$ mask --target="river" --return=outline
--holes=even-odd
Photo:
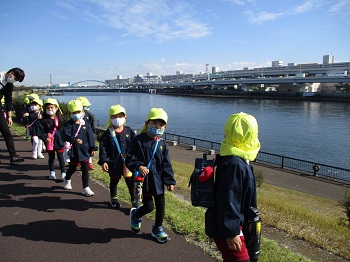
[[[59,102],[67,102],[80,96],[85,96],[91,103],[91,110],[102,127],[106,123],[109,107],[115,104],[120,104],[126,108],[128,125],[139,132],[151,107],[162,107],[168,114],[169,118],[166,132],[220,143],[223,138],[223,130],[227,117],[233,113],[244,112],[255,116],[259,125],[259,136],[262,151],[281,155],[350,169],[349,159],[350,155],[349,147],[350,143],[350,103],[273,100],[222,98],[184,97],[161,95],[153,95],[141,93],[124,93],[86,92],[82,93],[76,92],[67,92],[62,96],[54,96]]]

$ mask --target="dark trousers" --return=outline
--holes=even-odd
[[[117,186],[119,182],[119,179],[114,178],[110,177],[110,194],[111,198],[117,198]],[[132,201],[133,201],[134,195],[133,181],[133,177],[125,177],[125,182],[128,188],[131,200]]]
[[[57,158],[59,162],[61,174],[64,173],[65,173],[65,163],[64,159],[63,152],[61,152],[53,150],[48,151],[47,149],[47,152],[49,157],[48,162],[50,171],[54,171],[55,170],[54,167],[55,153],[57,154]]]
[[[153,211],[155,204],[156,210],[155,227],[157,227],[162,226],[165,212],[165,196],[164,194],[151,196],[153,195],[148,192],[143,192],[143,205],[139,208],[137,210],[134,215],[138,219],[149,213]],[[154,199],[154,204],[153,201],[153,197]]]
[[[9,153],[11,157],[17,154],[15,149],[13,137],[11,133],[7,123],[7,119],[4,116],[3,112],[0,112],[0,131],[4,139]]]
[[[82,180],[83,188],[85,188],[89,186],[89,160],[79,162],[76,158],[71,158],[69,165],[69,167],[66,173],[66,180],[70,180],[74,172],[76,171],[78,162],[81,164]]]

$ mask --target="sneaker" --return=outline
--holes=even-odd
[[[71,190],[72,189],[71,180],[68,180],[64,179],[64,188],[67,190]]]
[[[84,187],[81,193],[84,195],[89,196],[87,197],[92,196],[94,195],[94,192],[88,187],[85,188]]]
[[[22,162],[24,161],[24,159],[17,155],[14,155],[10,157],[10,163],[12,164]]]
[[[135,218],[134,213],[135,213],[137,209],[135,208],[131,208],[130,213],[130,228],[133,232],[137,233],[139,232],[141,228],[141,224],[142,218],[139,219]]]
[[[50,171],[49,179],[52,180],[56,179],[55,172],[54,171]]]
[[[157,227],[153,226],[152,227],[152,231],[151,235],[159,241],[157,242],[164,243],[170,240],[169,236],[165,233],[162,226]]]
[[[89,170],[94,170],[94,168],[93,164],[90,163],[89,166]]]
[[[66,176],[66,173],[62,173],[61,175],[61,179],[64,180]]]
[[[43,154],[38,154],[38,157],[36,158],[43,159],[45,158]]]
[[[37,159],[38,158],[37,154],[33,153],[32,155],[32,159]]]
[[[119,202],[118,198],[111,198],[110,203],[111,207],[116,208],[120,208],[121,206],[120,202]]]

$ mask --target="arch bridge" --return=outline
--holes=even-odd
[[[77,82],[76,82],[69,85],[68,88],[77,86],[78,84],[91,82],[96,83],[102,84],[107,86],[110,87],[111,87],[111,85],[103,81],[97,80],[82,80]],[[93,88],[94,88],[94,86],[90,86]]]

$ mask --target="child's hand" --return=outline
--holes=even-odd
[[[38,119],[42,119],[42,115],[40,113],[38,116]]]
[[[47,145],[49,143],[52,141],[50,140],[52,139],[48,138],[45,140]]]
[[[149,169],[146,168],[148,167],[142,166],[139,167],[139,172],[140,172],[142,176],[146,176],[149,172]]]
[[[29,116],[29,113],[24,113],[23,116],[25,117]]]
[[[76,139],[75,142],[77,144],[82,144],[84,142],[80,139]]]
[[[173,185],[168,185],[166,186],[168,191],[174,191],[175,186]]]
[[[108,172],[109,168],[107,163],[103,163],[102,168],[104,172]]]
[[[93,156],[95,155],[95,151],[92,151],[90,155]]]

